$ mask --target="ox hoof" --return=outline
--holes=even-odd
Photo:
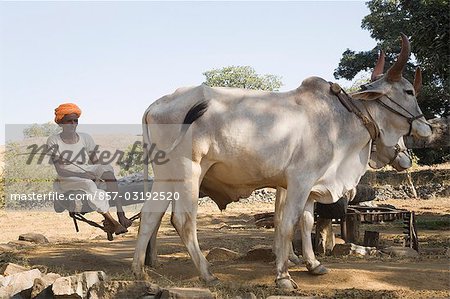
[[[132,272],[136,280],[149,280],[149,277],[145,269],[145,267],[132,266]]]
[[[321,264],[316,267],[312,269],[308,269],[309,273],[312,275],[322,275],[326,274],[330,272],[328,268],[327,268]]]
[[[157,259],[153,259],[149,261],[146,261],[145,267],[146,266],[150,268],[157,268],[162,265],[161,264]]]
[[[283,277],[285,278],[280,278],[275,280],[277,287],[284,290],[294,290],[298,288],[298,286],[294,280],[292,278],[288,277]]]
[[[299,257],[294,254],[289,256],[289,261],[296,265],[298,265],[302,263],[302,262]]]
[[[146,280],[146,275],[144,271],[133,271],[134,276],[136,280]]]

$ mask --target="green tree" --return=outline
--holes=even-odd
[[[378,51],[382,48],[386,53],[386,67],[393,63],[400,50],[399,34],[403,32],[410,37],[412,53],[415,60],[413,64],[410,60],[403,75],[412,82],[414,76],[415,64],[419,65],[423,72],[423,88],[418,97],[419,104],[426,118],[445,117],[450,116],[450,86],[449,73],[450,51],[449,43],[450,27],[450,8],[448,0],[373,0],[366,3],[371,13],[362,19],[362,28],[367,30],[371,33],[371,37],[378,41],[378,45],[373,49],[358,52],[348,49],[343,54],[338,67],[333,75],[337,78],[352,80],[358,72],[370,70],[375,64]],[[449,148],[434,150],[415,150],[422,164],[426,164],[443,162],[443,157],[448,156],[450,152]]]
[[[0,209],[2,209],[5,205],[5,196],[4,192],[5,186],[5,182],[4,177],[3,170],[1,170],[0,179]]]
[[[128,146],[124,153],[124,159],[118,163],[120,167],[119,175],[123,177],[131,175],[135,173],[143,173],[144,153],[142,143],[138,141]],[[153,177],[153,173],[151,165],[149,165],[149,175]]]
[[[30,150],[25,144],[19,143],[11,142],[6,144],[5,149],[5,166],[1,180],[2,185],[0,188],[1,195],[0,206],[5,206],[8,208],[28,208],[48,206],[53,203],[49,201],[29,201],[21,201],[13,200],[14,196],[37,194],[49,194],[53,189],[53,183],[56,176],[56,172],[53,166],[49,162],[49,158],[45,157],[41,162],[39,159],[40,153],[35,156],[30,154]]]
[[[281,77],[269,74],[263,75],[259,75],[251,66],[229,66],[219,69],[215,69],[204,72],[203,74],[206,78],[205,84],[212,87],[233,87],[251,89],[271,91],[277,91],[282,86]]]
[[[33,124],[29,126],[23,130],[23,133],[26,138],[39,137],[46,137],[58,133],[62,130],[61,129],[57,124],[50,122],[43,124]]]

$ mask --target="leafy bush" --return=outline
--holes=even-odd
[[[56,174],[53,165],[48,163],[48,158],[39,163],[37,157],[30,160],[29,149],[17,143],[7,143],[5,151],[5,167],[3,175],[4,190],[3,193],[3,204],[8,208],[26,208],[41,207],[43,202],[24,200],[14,200],[12,199],[15,194],[23,195],[27,196],[31,194],[47,194],[53,191],[53,184]]]
[[[120,167],[119,175],[123,177],[130,175],[134,173],[142,173],[144,164],[143,159],[144,155],[142,143],[140,142],[136,142],[128,146],[124,154],[124,159],[118,163]],[[153,176],[153,173],[151,165],[149,165],[149,175]]]
[[[5,182],[3,174],[3,171],[0,178],[0,209],[2,209],[5,205],[5,191],[4,193],[5,186]]]
[[[204,72],[203,74],[206,78],[205,84],[214,87],[234,87],[258,90],[277,91],[282,86],[281,77],[269,74],[263,75],[259,75],[251,66],[230,66],[219,69],[215,69]]]
[[[53,135],[61,132],[61,129],[57,124],[50,122],[43,124],[33,124],[23,130],[23,133],[26,138],[39,137],[45,137]]]

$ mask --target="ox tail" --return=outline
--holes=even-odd
[[[143,164],[144,174],[144,194],[148,194],[149,190],[149,163],[150,159],[149,155],[150,141],[150,137],[147,119],[148,110],[146,110],[143,116],[142,120],[143,142],[143,160],[144,166]]]
[[[208,107],[208,102],[206,101],[201,101],[190,108],[190,109],[187,113],[183,121],[182,126],[180,133],[175,141],[169,149],[165,150],[166,154],[167,154],[173,151],[181,142],[186,134],[192,123],[201,117],[207,111]]]

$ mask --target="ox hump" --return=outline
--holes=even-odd
[[[322,78],[314,76],[310,77],[309,77],[302,81],[302,82],[299,88],[301,89],[308,90],[326,89],[327,91],[329,88],[329,83],[325,80]]]

